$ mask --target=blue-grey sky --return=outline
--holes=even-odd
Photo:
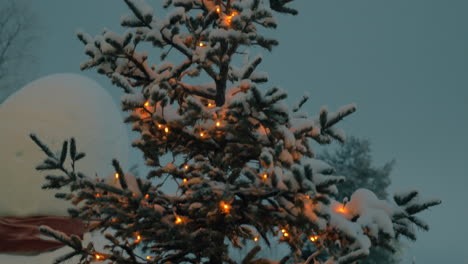
[[[301,13],[295,17],[280,17],[280,27],[271,34],[280,41],[280,45],[271,53],[264,52],[264,61],[260,67],[270,73],[270,85],[278,85],[289,92],[291,103],[306,91],[312,96],[307,109],[314,114],[323,105],[328,105],[330,110],[349,103],[356,103],[359,110],[341,124],[349,134],[372,140],[375,159],[378,164],[396,158],[397,164],[393,174],[392,190],[416,188],[429,197],[440,197],[444,203],[423,215],[431,226],[430,232],[418,232],[418,242],[409,244],[404,263],[410,263],[414,256],[417,263],[468,263],[468,252],[465,248],[468,234],[468,200],[465,195],[468,182],[467,170],[465,166],[468,162],[468,48],[468,0],[391,0],[355,0],[351,1],[323,0],[298,0],[293,4]],[[79,72],[79,63],[86,58],[81,44],[73,34],[80,28],[94,35],[104,27],[120,31],[118,24],[121,15],[128,12],[120,0],[42,0],[30,2],[41,26],[42,44],[36,47],[40,67],[35,73],[36,77],[59,72]],[[108,81],[93,72],[85,73],[113,92],[116,98],[118,89],[112,87]],[[158,58],[157,49],[148,52]],[[162,1],[150,0],[157,5]]]

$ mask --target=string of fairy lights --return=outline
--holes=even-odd
[[[232,209],[231,203],[222,200],[219,204],[220,211],[224,214],[230,214]],[[190,221],[187,217],[179,215],[175,215],[174,224],[179,225],[185,224]],[[283,240],[287,240],[291,236],[289,231],[285,227],[278,230],[281,232]],[[347,214],[346,204],[339,204],[335,209],[335,211],[343,214]],[[110,256],[105,254],[99,253],[95,253],[94,258],[97,261],[103,261],[105,260]],[[133,244],[139,244],[143,239],[140,234],[136,233],[134,236]],[[320,241],[320,235],[310,235],[308,238],[311,242],[316,243]],[[255,236],[252,239],[255,243],[259,242],[260,238],[259,236]],[[147,260],[151,260],[155,257],[149,255],[144,258]],[[187,163],[183,167],[186,171],[191,167]],[[120,176],[117,172],[114,176],[115,180],[119,180]],[[267,173],[261,175],[265,179],[269,178]],[[149,194],[145,194],[144,196],[145,200],[149,198]],[[115,218],[110,221],[114,223],[119,221]],[[101,197],[100,192],[95,195],[97,197]],[[306,195],[305,198],[310,199],[310,195]],[[184,183],[186,183],[188,179],[184,178]]]
[[[214,10],[222,20],[227,27],[230,27],[235,16],[240,14],[235,10],[230,11],[228,10],[223,11],[222,6],[217,5]],[[150,118],[152,113],[150,110],[151,104],[148,100],[143,104],[143,108],[140,114],[142,118]],[[229,202],[225,201],[221,201],[219,204],[219,210],[224,214],[230,214],[233,208]],[[174,224],[179,225],[185,225],[189,220],[188,218],[180,215],[175,215]],[[95,251],[94,256],[94,261],[102,261],[109,259],[110,255],[101,253]],[[166,134],[170,134],[172,129],[166,124],[156,123],[157,128],[161,130]],[[282,239],[286,240],[290,238],[290,232],[285,228],[278,228],[282,235]],[[320,235],[310,235],[308,238],[311,242],[316,243],[320,241]],[[198,134],[199,137],[206,140],[209,136],[208,131],[201,130]],[[344,214],[348,213],[344,204],[337,207],[335,211]],[[138,232],[134,237],[133,243],[138,244],[144,239]],[[222,128],[223,124],[222,118],[214,121],[214,126],[217,128]],[[263,172],[259,176],[263,181],[267,181],[270,177],[267,172]],[[205,48],[207,44],[200,40],[199,39],[197,46],[201,48]],[[256,243],[260,241],[259,235],[252,237],[252,241]],[[182,167],[187,172],[191,167],[187,164],[183,164]],[[208,102],[205,107],[211,108],[215,107],[214,103]],[[138,258],[149,260],[155,259],[149,255],[144,258],[140,257]],[[183,178],[182,181],[185,184],[189,182],[188,178]],[[99,198],[104,194],[96,193],[95,197]],[[118,180],[120,176],[118,173],[115,173],[115,179]],[[109,221],[116,223],[119,220],[114,218]],[[149,199],[149,194],[145,194],[144,199]],[[305,199],[311,199],[310,195],[305,195]]]
[[[232,209],[231,203],[222,200],[219,204],[220,211],[224,214],[230,214]],[[179,225],[185,224],[190,221],[188,218],[180,215],[175,215],[174,224]],[[102,261],[106,260],[108,256],[104,254],[100,253],[96,253],[94,257],[96,261]],[[281,228],[282,239],[286,240],[290,238],[290,232],[285,228]],[[336,207],[335,211],[343,214],[347,213],[345,206],[347,204],[343,204]],[[157,124],[158,128],[163,130],[167,135],[171,132],[168,125]],[[317,243],[321,240],[319,235],[312,235],[308,237],[311,242]],[[142,241],[142,237],[140,234],[136,234],[133,243],[136,244],[140,243]],[[258,176],[265,181],[269,179],[269,175],[267,172],[263,172]],[[185,163],[181,167],[183,170],[188,171],[192,168],[190,165]],[[144,103],[145,110],[148,111],[151,105],[149,101]],[[252,241],[256,242],[260,241],[260,236],[253,236]],[[208,135],[203,132],[200,132],[199,137],[204,138]],[[221,127],[221,121],[216,121],[215,124],[216,127]],[[120,175],[117,173],[114,174],[115,180],[119,180]],[[147,255],[145,259],[147,260],[151,260],[155,257]],[[183,184],[185,184],[189,181],[186,177],[182,179]],[[103,195],[96,192],[95,197],[99,198]],[[147,199],[150,197],[149,194],[145,194],[143,198]],[[305,195],[305,199],[311,199],[310,195]],[[209,103],[206,105],[209,107],[213,107],[215,106]],[[116,222],[118,219],[112,219],[111,222]],[[136,194],[132,195],[136,197]]]
[[[198,133],[199,138],[204,139],[208,139],[210,135],[212,133],[209,129],[205,129],[205,130],[200,129]],[[156,123],[157,128],[164,131],[165,134],[169,134],[171,130],[170,129],[169,125],[167,124]],[[218,129],[222,128],[223,126],[223,117],[213,120],[214,127]],[[152,114],[151,108],[150,110],[151,105],[149,101],[144,102],[144,108],[140,110]],[[260,178],[265,181],[269,179],[269,174],[266,172],[264,172],[259,174]],[[190,168],[188,164],[183,164],[182,167],[186,172]],[[208,108],[212,108],[215,106],[211,103],[207,103],[206,105]],[[188,180],[189,179],[185,178],[184,177],[183,181],[185,184]],[[220,132],[222,131],[217,131],[214,133],[219,134],[216,132]],[[262,126],[261,127],[262,129],[266,129]]]

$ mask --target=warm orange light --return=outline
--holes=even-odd
[[[216,8],[216,12],[219,14],[221,11],[221,9],[218,5]]]
[[[238,14],[235,10],[234,12],[230,13],[232,14],[226,17],[226,22],[229,26],[231,24],[232,18]]]
[[[310,199],[310,196],[308,195],[305,196],[307,197],[305,198]]]
[[[185,183],[187,183],[188,179],[187,181],[187,178],[184,178],[183,181]]]
[[[227,203],[223,202],[220,203],[221,209],[222,209],[224,213],[229,213],[231,208],[231,205]]]
[[[212,103],[208,103],[207,107],[208,106],[209,107],[213,107],[214,105]]]
[[[144,105],[145,107],[149,107],[150,105],[149,101],[146,101]]]
[[[147,260],[151,260],[153,258],[151,256],[147,256],[146,258]]]
[[[98,260],[103,260],[104,258],[104,257],[98,254],[95,254],[95,259]]]
[[[135,241],[133,242],[138,243],[141,241],[141,236],[139,235],[138,234]]]
[[[115,179],[119,179],[119,174],[117,173],[115,173]]]
[[[200,42],[199,45],[199,47],[204,47],[206,45],[204,43]]]
[[[177,216],[175,222],[175,224],[180,224],[184,221],[183,220],[181,217]]]
[[[164,129],[165,133],[169,133],[169,128],[168,127],[164,127],[166,128]]]
[[[262,175],[263,179],[268,179],[268,174],[265,173]]]
[[[186,170],[190,167],[187,165],[185,165],[184,168]]]
[[[254,240],[253,238],[254,242],[258,242],[259,238],[256,236],[255,238],[254,236]]]
[[[199,137],[204,137],[205,134],[202,132],[201,131],[199,135],[201,136]]]
[[[284,235],[284,237],[288,237],[290,235],[286,232],[282,235]]]
[[[313,242],[317,241],[319,237],[317,236],[310,236],[309,239]]]
[[[97,194],[96,192],[95,197],[97,197],[97,198],[101,196],[98,192]]]
[[[337,207],[336,210],[337,212],[342,213],[343,213],[343,214],[347,212],[347,209],[346,211],[345,205],[341,205]]]
[[[216,127],[220,127],[221,126],[221,122],[219,121],[216,122]]]
[[[287,232],[285,231],[287,230],[283,229],[281,231],[283,234]]]
[[[143,197],[146,199],[150,198],[149,197],[149,194],[147,194]]]
[[[162,125],[160,124],[156,125],[159,127],[157,128],[162,128]]]

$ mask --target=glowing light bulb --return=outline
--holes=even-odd
[[[168,127],[164,127],[166,128],[164,129],[165,133],[169,133],[169,128]]]
[[[98,192],[97,194],[96,192],[95,197],[99,198],[101,196]]]
[[[162,125],[161,124],[157,124],[158,129],[159,128],[162,128]]]
[[[98,254],[95,254],[95,259],[98,260],[103,260],[104,258],[104,257]]]
[[[147,261],[148,260],[151,260],[153,258],[150,256],[146,256]]]
[[[213,107],[214,105],[212,103],[208,103],[207,107],[208,106],[209,107]]]
[[[229,213],[231,208],[231,207],[228,203],[222,202],[220,203],[221,209],[222,209],[224,213]]]
[[[281,229],[281,231],[283,234],[287,232],[286,231],[285,229]]]
[[[263,179],[266,179],[264,180],[268,179],[268,174],[265,173],[262,175]]]
[[[190,167],[187,165],[185,165],[184,168],[186,170]]]
[[[238,14],[235,10],[234,12],[230,13],[232,14],[226,17],[226,22],[229,26],[231,24],[232,18]]]
[[[255,241],[253,242],[258,242],[259,239],[257,235],[256,238],[255,236],[253,240]]]
[[[199,137],[204,137],[205,134],[202,132],[201,131],[199,135],[201,136]]]
[[[221,11],[221,9],[218,5],[216,8],[216,13],[218,13],[218,15]]]
[[[115,179],[119,179],[119,174],[117,173],[115,173]]]
[[[144,105],[145,107],[149,107],[150,105],[149,101],[146,101]]]
[[[180,224],[184,221],[183,220],[181,217],[177,216],[175,222],[175,224]]]
[[[149,194],[147,194],[143,197],[146,199],[150,198],[149,197]]]
[[[344,205],[342,206],[337,207],[337,212],[342,213],[344,213],[342,214],[346,213],[346,209]]]
[[[206,45],[204,43],[200,42],[199,45],[199,47],[204,47]]]
[[[216,123],[216,127],[219,127],[221,124],[218,120]]]
[[[282,235],[284,235],[284,237],[288,237],[290,235],[286,232]]]
[[[138,243],[141,241],[141,236],[139,235],[138,234],[135,241],[133,242]]]
[[[318,240],[318,236],[310,236],[309,239],[313,242],[317,241]]]
[[[189,182],[188,181],[187,178],[184,178],[183,181],[185,183]]]
[[[305,196],[307,197],[305,198],[310,199],[310,196],[308,195]]]

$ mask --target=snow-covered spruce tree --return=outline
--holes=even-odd
[[[333,197],[336,201],[342,201],[352,196],[355,191],[362,188],[370,190],[380,199],[388,199],[388,188],[391,182],[390,175],[395,163],[394,160],[386,163],[380,167],[373,164],[371,148],[371,144],[369,140],[351,136],[346,138],[346,142],[334,151],[329,153],[328,149],[316,156],[333,167],[334,171],[333,175],[345,175],[345,183],[339,185],[339,193]],[[371,247],[369,256],[359,261],[360,264],[387,264],[400,263],[401,259],[401,254],[397,252],[392,252],[384,248],[376,247]],[[314,253],[316,249],[313,244],[308,243],[302,251],[302,256],[308,256]],[[395,241],[394,248],[401,253],[401,244]],[[324,253],[320,256],[324,259],[328,256]]]
[[[315,158],[311,146],[313,141],[326,145],[334,139],[344,141],[344,134],[335,124],[356,110],[354,105],[345,106],[333,114],[322,108],[318,116],[310,118],[300,110],[307,97],[290,109],[285,104],[286,93],[275,87],[262,91],[257,85],[267,82],[267,75],[256,71],[262,58],[258,55],[238,68],[234,63],[242,48],[259,47],[271,50],[278,42],[262,35],[262,28],[276,28],[274,14],[278,12],[294,14],[298,11],[284,5],[293,0],[167,0],[163,6],[171,11],[166,18],[156,18],[152,9],[144,0],[124,0],[131,12],[122,18],[121,24],[130,29],[121,35],[107,30],[94,38],[84,33],[77,34],[90,58],[81,69],[95,68],[123,90],[122,108],[130,113],[127,119],[142,136],[132,144],[143,152],[147,163],[152,169],[144,180],[127,177],[117,161],[113,160],[118,186],[79,173],[74,163],[84,155],[77,152],[74,140],[65,143],[60,154],[54,154],[35,135],[31,136],[49,157],[37,169],[61,171],[61,175],[49,175],[44,188],[61,188],[65,191],[56,197],[73,201],[78,206],[70,211],[72,216],[90,222],[90,229],[105,232],[109,243],[105,251],[97,251],[92,244],[84,245],[78,237],[65,235],[43,226],[41,230],[72,247],[72,252],[57,261],[61,262],[77,254],[82,257],[81,263],[104,261],[108,263],[235,263],[228,255],[229,247],[244,247],[248,240],[270,244],[273,237],[281,243],[287,243],[292,250],[295,262],[299,262],[304,236],[308,237],[320,252],[325,250],[330,257],[327,263],[351,263],[367,255],[372,244],[390,247],[391,241],[401,235],[414,237],[413,224],[427,227],[415,214],[440,202],[436,200],[422,200],[414,190],[394,196],[395,203],[379,200],[371,191],[359,190],[345,205],[332,199],[337,192],[335,184],[343,181],[343,177],[331,175],[334,169]],[[136,50],[140,43],[147,43],[161,49],[161,64],[150,62],[148,54]],[[279,263],[275,260],[257,259],[258,246],[254,246],[241,263]],[[161,187],[169,180],[176,182],[179,188],[176,193],[165,193]],[[169,52],[178,52],[175,63],[166,61]],[[162,162],[161,156],[172,157],[172,162]],[[71,157],[71,167],[64,166],[67,156]],[[308,257],[308,264],[313,261],[315,255]]]
[[[394,160],[387,162],[382,167],[374,166],[371,151],[371,144],[369,140],[352,136],[347,138],[346,142],[333,152],[326,150],[318,155],[318,158],[331,165],[334,169],[336,175],[344,175],[346,184],[340,185],[339,192],[335,197],[336,200],[341,201],[347,197],[348,199],[358,188],[364,188],[369,190],[376,194],[379,199],[388,199],[388,188],[391,182],[390,175],[395,163]]]

